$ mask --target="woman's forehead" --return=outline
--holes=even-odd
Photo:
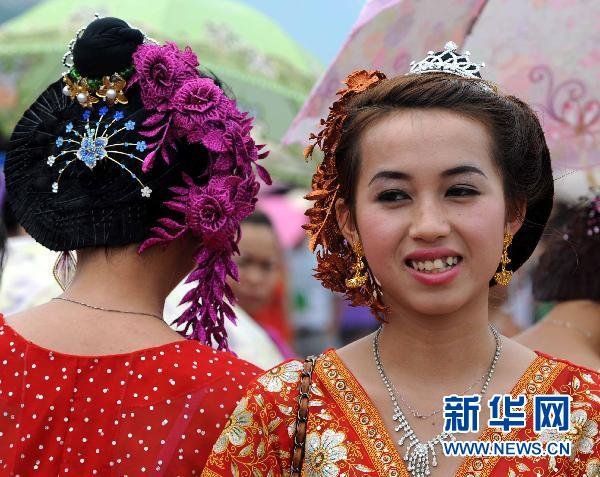
[[[361,169],[365,172],[392,168],[413,176],[423,172],[441,172],[464,165],[473,165],[484,170],[491,170],[493,166],[491,156],[490,137],[485,125],[478,121],[449,111],[439,109],[413,110],[399,111],[389,115],[364,130],[360,144]]]

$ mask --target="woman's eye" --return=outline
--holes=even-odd
[[[397,190],[388,190],[390,191],[385,191],[381,193],[377,196],[377,200],[381,202],[394,202],[410,198],[405,192]]]
[[[459,186],[455,186],[450,188],[447,192],[447,196],[458,197],[464,197],[477,195],[481,194],[476,189],[469,187]]]

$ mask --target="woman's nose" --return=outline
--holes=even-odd
[[[421,240],[427,242],[433,242],[450,234],[450,227],[445,207],[434,200],[428,200],[414,205],[414,211],[409,231],[409,236],[415,240]]]

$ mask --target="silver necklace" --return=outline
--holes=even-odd
[[[397,389],[393,382],[391,384],[395,393],[411,412],[413,417],[421,419],[427,419],[434,416],[439,413],[444,409],[440,408],[435,410],[429,414],[424,414],[419,411],[410,404],[402,395]],[[467,394],[473,387],[486,378],[486,374],[481,376],[462,392],[461,395]]]
[[[82,302],[67,298],[63,297],[54,297],[53,300],[60,300],[72,303],[92,309],[101,311],[118,313],[139,315],[150,316],[162,320],[163,318],[162,316],[155,314],[143,312],[129,311],[110,309],[92,305]]]
[[[396,398],[395,387],[385,373],[379,351],[379,335],[383,327],[379,327],[373,338],[373,353],[376,366],[392,402],[394,411],[393,418],[399,424],[393,429],[397,432],[403,431],[404,433],[398,441],[398,446],[402,446],[407,437],[410,441],[403,458],[407,463],[407,469],[413,477],[426,477],[430,475],[430,452],[432,457],[431,462],[431,467],[436,467],[438,462],[435,450],[435,445],[442,445],[443,442],[456,440],[452,433],[444,431],[424,443],[419,441],[401,409]],[[479,394],[483,397],[494,373],[495,367],[500,357],[502,345],[500,336],[494,327],[490,325],[496,344],[496,349],[484,383]]]

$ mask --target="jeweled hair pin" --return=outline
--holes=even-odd
[[[482,87],[487,90],[496,92],[496,86],[484,80],[483,80],[480,72],[485,66],[485,62],[477,63],[471,61],[470,52],[466,51],[462,54],[458,52],[458,46],[452,40],[446,43],[444,50],[438,52],[428,51],[427,56],[418,62],[414,61],[411,62],[408,74],[441,73],[446,73],[465,78],[477,80]]]
[[[85,109],[82,115],[83,125],[79,131],[72,121],[66,124],[63,134],[57,137],[55,141],[55,148],[56,152],[47,158],[48,167],[53,167],[55,162],[59,161],[58,176],[52,184],[52,193],[58,193],[60,180],[64,171],[72,164],[77,161],[81,161],[90,169],[94,169],[99,161],[109,161],[114,163],[139,184],[142,197],[149,198],[152,191],[125,163],[129,161],[143,163],[143,159],[137,153],[146,151],[146,142],[142,140],[116,143],[112,138],[123,131],[133,131],[137,128],[135,121],[125,119],[123,112],[119,110],[112,111],[105,104],[96,111],[92,109]],[[92,119],[93,114],[98,117]]]

